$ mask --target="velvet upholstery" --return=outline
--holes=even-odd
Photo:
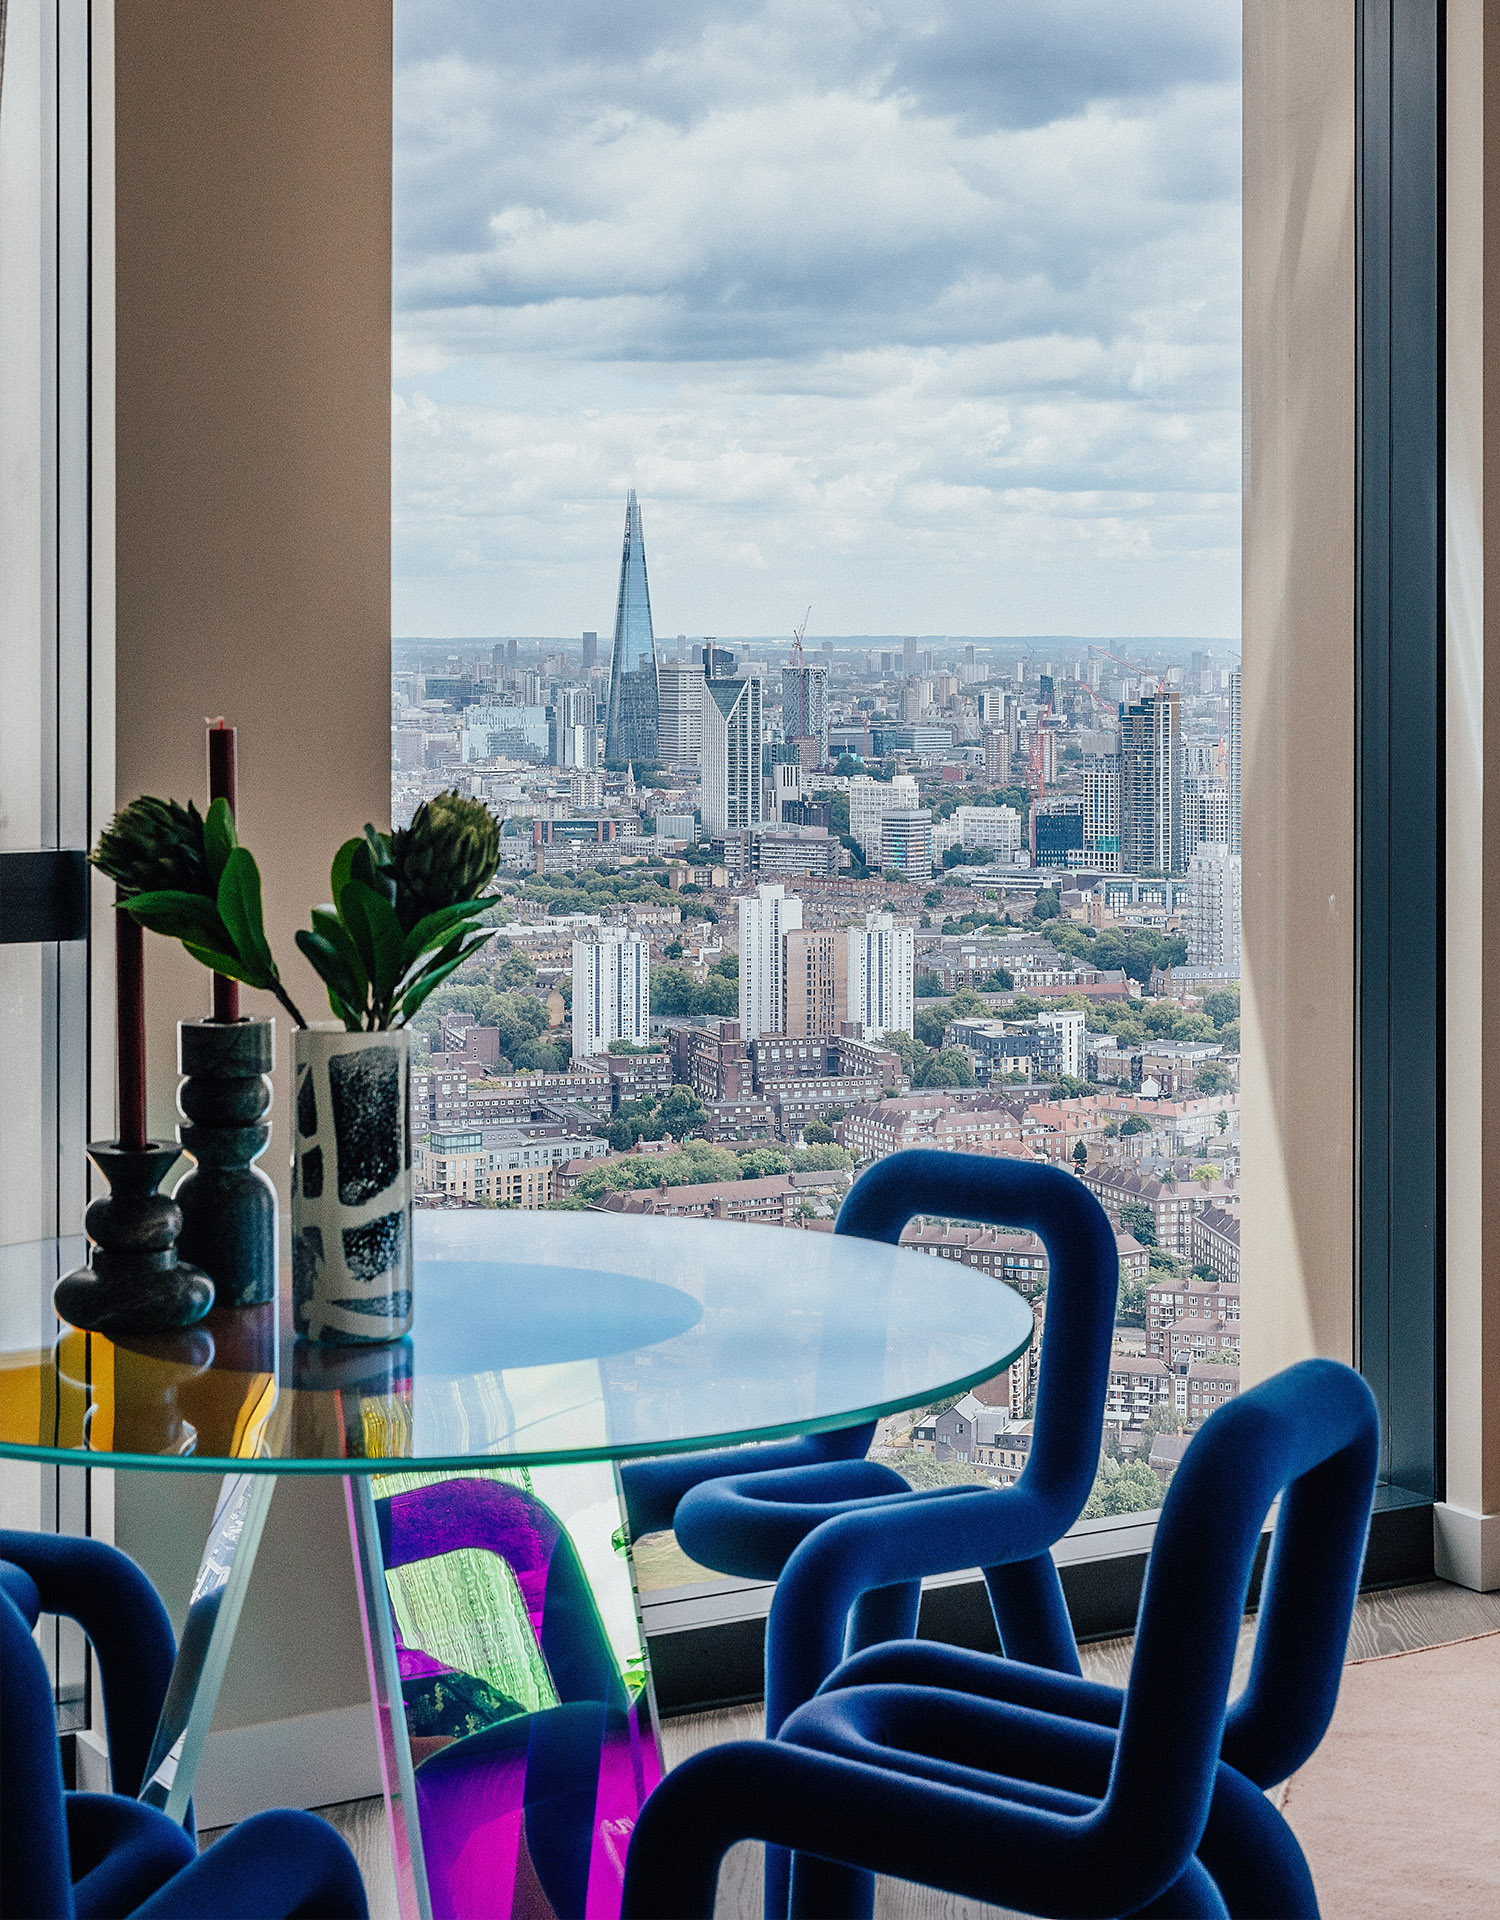
[[[766,1634],[767,1732],[813,1693],[846,1651],[915,1632],[921,1577],[983,1567],[1003,1646],[1015,1656],[1077,1674],[1076,1646],[1049,1549],[1078,1518],[1096,1475],[1118,1284],[1118,1257],[1113,1231],[1099,1203],[1070,1173],[1030,1162],[916,1149],[884,1158],[854,1185],[839,1215],[838,1231],[894,1244],[917,1213],[954,1217],[1035,1230],[1048,1253],[1047,1327],[1041,1355],[1032,1443],[1027,1466],[1014,1486],[943,1488],[914,1492],[876,1461],[849,1462],[706,1481],[682,1497],[675,1523],[680,1544],[701,1563],[745,1577],[780,1578]]]
[[[853,1656],[768,1740],[714,1748],[674,1769],[645,1806],[632,1843],[625,1885],[624,1920],[680,1920],[711,1913],[718,1863],[726,1847],[748,1837],[798,1851],[789,1912],[829,1920],[870,1912],[871,1873],[882,1872],[1038,1914],[1076,1916],[1134,1914],[1316,1916],[1316,1895],[1296,1841],[1263,1792],[1311,1755],[1333,1713],[1362,1560],[1379,1450],[1374,1398],[1356,1373],[1331,1361],[1308,1361],[1249,1391],[1215,1413],[1190,1445],[1165,1498],[1143,1593],[1129,1687],[1119,1691],[1007,1659],[914,1642],[887,1644]],[[1227,1704],[1236,1645],[1264,1520],[1282,1495],[1260,1606],[1250,1680],[1232,1708]]]
[[[163,1814],[128,1796],[65,1793],[52,1696],[45,1666],[24,1615],[0,1593],[0,1920],[123,1920],[140,1914],[155,1920],[275,1920],[296,1915],[318,1920],[366,1920],[367,1908],[357,1864],[343,1841],[323,1822],[305,1813],[270,1813],[244,1822],[200,1857],[191,1834]]]
[[[101,1675],[112,1788],[132,1797],[139,1792],[176,1654],[176,1644],[169,1616],[149,1579],[124,1552],[98,1540],[0,1529],[0,1561],[5,1569],[4,1589],[13,1598],[11,1569],[32,1588],[41,1611],[75,1619],[92,1645]],[[36,1610],[20,1607],[30,1627],[36,1625]]]

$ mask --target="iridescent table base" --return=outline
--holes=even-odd
[[[568,1466],[363,1476],[346,1481],[403,1920],[502,1920],[613,1920],[619,1911],[625,1856],[637,1814],[661,1774],[659,1741],[615,1469],[606,1462]]]

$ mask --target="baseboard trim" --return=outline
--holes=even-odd
[[[1482,1514],[1440,1501],[1433,1506],[1433,1547],[1434,1569],[1437,1577],[1475,1591],[1488,1592],[1500,1589],[1500,1513]]]

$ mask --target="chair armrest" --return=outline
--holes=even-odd
[[[0,1531],[0,1557],[21,1567],[35,1583],[42,1610],[74,1619],[89,1639],[98,1657],[103,1687],[107,1735],[114,1791],[134,1796],[139,1790],[177,1651],[169,1615],[148,1578],[126,1554],[103,1542],[85,1538],[5,1530]]]
[[[775,1742],[731,1742],[695,1755],[672,1770],[651,1795],[637,1822],[627,1861],[621,1920],[711,1920],[719,1864],[730,1846],[746,1838],[944,1889],[967,1898],[1100,1920],[1141,1907],[1181,1874],[1191,1894],[1173,1912],[1227,1917],[1227,1909],[1190,1855],[1167,1872],[1141,1848],[1123,1858],[1100,1813],[1078,1814],[1022,1805]]]
[[[922,1491],[835,1516],[820,1524],[793,1552],[778,1583],[766,1629],[767,1732],[774,1734],[789,1711],[809,1698],[841,1662],[847,1614],[864,1593],[927,1577],[1030,1560],[1048,1552],[1055,1534],[1055,1516],[1049,1501],[1032,1499],[1023,1483],[994,1491],[955,1489],[950,1497]]]

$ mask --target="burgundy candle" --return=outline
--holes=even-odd
[[[115,917],[116,939],[118,1060],[118,1144],[125,1149],[143,1150],[147,1144],[146,1119],[146,1050],[144,980],[144,930],[134,917],[120,909],[118,888]]]
[[[222,798],[227,801],[232,818],[237,812],[237,778],[236,729],[229,727],[222,716],[207,723],[209,802]],[[212,1017],[215,1022],[232,1023],[240,1020],[239,983],[217,973],[212,976],[213,1007]]]

